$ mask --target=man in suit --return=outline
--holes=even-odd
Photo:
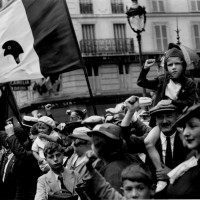
[[[156,136],[155,135],[159,136],[157,140],[158,141],[154,141],[156,150],[158,150],[150,154],[151,159],[153,159],[154,165],[155,163],[155,155],[158,151],[158,153],[160,157],[162,167],[158,169],[157,167],[156,171],[156,175],[158,180],[165,180],[169,177],[167,175],[169,171],[174,168],[185,160],[189,152],[187,148],[183,146],[183,143],[181,139],[180,134],[173,125],[179,115],[180,112],[177,107],[167,100],[162,100],[154,107],[150,110],[150,116],[156,119],[156,123],[159,129],[159,133],[154,132],[153,134],[154,140],[155,140]],[[151,165],[149,161],[151,161],[147,159],[147,163]],[[151,157],[154,153],[154,157],[153,158]]]
[[[64,190],[68,197],[70,196],[75,198],[76,199],[75,191],[75,187],[78,182],[78,175],[76,172],[63,167],[63,163],[64,151],[61,145],[58,144],[53,142],[50,142],[45,145],[44,152],[45,158],[50,167],[50,171],[46,174],[42,175],[38,180],[37,187],[36,195],[35,196],[35,200],[47,200],[50,196],[61,195]]]

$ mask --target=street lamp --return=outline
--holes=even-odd
[[[132,30],[137,34],[137,38],[139,49],[139,59],[141,68],[141,70],[143,66],[142,61],[141,41],[141,32],[145,31],[146,18],[146,14],[145,7],[138,5],[137,0],[132,0],[132,4],[130,8],[128,9],[127,7],[127,11],[126,13],[128,21],[129,24]],[[146,96],[146,90],[147,89],[143,88],[143,96]]]

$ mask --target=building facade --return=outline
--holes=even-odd
[[[87,71],[91,88],[96,104],[114,104],[122,101],[130,95],[142,95],[142,88],[138,87],[136,83],[141,68],[139,60],[139,53],[138,43],[136,35],[129,26],[126,15],[126,10],[131,4],[131,0],[66,0],[71,16],[77,38]],[[147,12],[147,20],[145,30],[142,34],[141,46],[142,52],[142,59],[143,63],[147,58],[153,58],[158,59],[167,49],[169,42],[177,43],[179,39],[181,44],[200,52],[200,0],[139,0],[138,4],[145,7]],[[42,84],[42,80],[37,80],[31,81],[24,91],[16,88],[14,92],[17,101],[20,108],[26,108],[33,105],[41,107],[48,102],[52,103],[57,107],[64,107],[81,105],[81,108],[90,104],[90,97],[84,73],[82,69],[62,74],[58,91],[46,91],[38,90]],[[148,76],[152,78],[157,76],[157,66],[155,65],[151,70]],[[177,29],[180,38],[177,38]]]

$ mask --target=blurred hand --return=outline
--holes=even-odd
[[[46,134],[40,133],[39,132],[38,137],[41,139],[46,139]]]
[[[162,168],[157,170],[156,171],[156,175],[158,180],[162,180],[165,181],[169,180],[169,178],[167,174],[172,170],[166,166],[163,164],[162,163]]]
[[[13,124],[9,124],[5,126],[5,130],[7,134],[8,137],[12,136],[13,134],[14,136],[14,129]]]
[[[46,106],[45,104],[45,109],[46,111],[50,111],[52,107],[51,104],[47,104]]]
[[[139,109],[139,100],[138,102],[139,98],[140,97],[134,96],[133,96],[129,97],[129,98],[125,100],[125,105],[127,109],[131,112],[134,112]]]
[[[155,59],[147,59],[145,62],[144,69],[148,69],[154,65],[155,63]]]
[[[37,117],[38,113],[38,110],[33,110],[31,113],[33,117],[38,118],[38,115]]]
[[[44,161],[43,157],[42,159],[41,157],[38,161],[39,164],[41,165]]]
[[[63,130],[66,125],[65,123],[61,123],[56,127],[60,130]]]
[[[92,164],[97,158],[96,154],[91,150],[87,151],[86,154],[87,159],[86,163],[85,163],[87,168],[90,173],[92,173],[94,170],[93,166],[92,165]]]

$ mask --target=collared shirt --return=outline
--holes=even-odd
[[[169,97],[170,99],[175,100],[176,100],[179,92],[181,88],[181,84],[179,83],[177,83],[173,82],[170,78],[170,80],[166,87],[165,91],[165,95]]]
[[[59,175],[55,173],[52,171],[52,172],[55,176],[55,177],[60,189],[61,189],[61,183],[58,178],[59,176]],[[60,174],[63,176],[63,173]]]
[[[167,141],[167,137],[161,132],[160,136],[162,148],[162,153],[164,163],[165,161],[166,153]],[[173,135],[169,136],[170,138],[171,145],[172,155],[173,157],[174,145],[175,134],[176,134],[175,132]]]

